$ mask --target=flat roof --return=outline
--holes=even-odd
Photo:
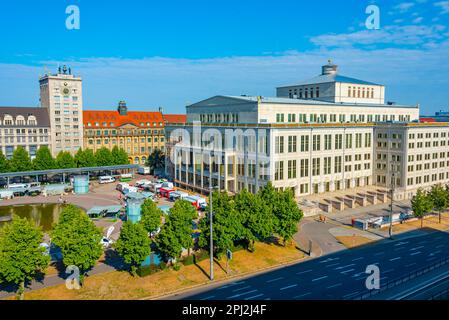
[[[138,169],[139,165],[130,164],[128,165],[119,165],[113,166],[93,167],[77,168],[65,169],[56,169],[48,170],[32,171],[16,172],[0,173],[0,178],[14,177],[25,176],[31,176],[51,174],[74,173],[92,172],[96,171],[113,170],[136,169]]]

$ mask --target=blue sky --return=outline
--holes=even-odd
[[[56,71],[58,64],[70,64],[74,73],[81,75],[84,81],[84,107],[91,109],[113,109],[119,100],[126,100],[130,108],[137,110],[155,110],[162,105],[166,113],[183,113],[187,104],[218,94],[247,94],[274,96],[276,86],[297,81],[317,75],[321,65],[331,58],[339,65],[342,74],[387,85],[387,99],[403,104],[420,104],[424,114],[430,114],[441,109],[449,110],[449,7],[449,1],[413,0],[364,1],[360,0],[324,1],[280,0],[276,1],[234,0],[156,1],[53,0],[39,1],[1,1],[0,8],[0,105],[33,106],[38,104],[38,77],[46,71]],[[381,21],[380,30],[368,30],[365,26],[366,14],[365,9],[370,3],[380,7]],[[67,30],[65,26],[67,5],[78,5],[81,15],[81,30]]]

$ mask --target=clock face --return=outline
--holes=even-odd
[[[69,95],[70,91],[70,89],[68,88],[63,88],[63,94],[65,95]]]

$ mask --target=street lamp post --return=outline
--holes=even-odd
[[[212,197],[213,191],[211,187],[210,194],[210,218],[209,216],[210,224],[210,279],[211,281],[214,280],[213,259],[213,216],[212,205],[213,207],[212,201]]]
[[[213,190],[219,188],[216,186],[214,187],[210,187],[210,211],[209,215],[210,225],[210,279],[211,281],[214,280],[213,258],[213,202],[212,200]]]
[[[391,240],[392,238],[392,228],[393,212],[394,190],[395,192],[395,176],[394,171],[391,176],[392,181],[391,182],[391,195],[390,212],[390,219],[389,232],[389,236]]]

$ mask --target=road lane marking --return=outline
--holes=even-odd
[[[408,241],[402,241],[398,243],[393,246],[399,246],[409,243]]]
[[[412,263],[405,265],[405,267],[409,267],[417,264],[415,261],[414,263]]]
[[[278,289],[281,291],[292,288],[298,286],[297,284],[293,284],[293,285],[288,286]]]
[[[250,293],[256,292],[259,290],[256,289],[246,292],[238,294],[228,297],[226,298],[229,299],[230,299],[238,297],[249,294]]]
[[[359,293],[359,291],[358,291],[351,293],[344,296],[342,297],[344,298],[355,295]]]
[[[298,295],[292,298],[294,299],[306,296],[311,294],[311,292],[308,292],[300,295]]]
[[[437,246],[434,248],[438,248],[446,246],[442,244]]]
[[[364,259],[364,257],[360,257],[352,260],[350,261],[352,262]]]
[[[296,273],[297,275],[306,273],[311,272],[313,271],[311,270],[308,270],[299,272]]]
[[[423,246],[420,246],[413,248],[408,251],[414,251],[425,247]]]
[[[327,289],[328,289],[340,286],[343,284],[341,283],[337,283],[339,284],[332,285],[327,287]]]
[[[416,251],[418,252],[411,253],[410,256],[416,255],[422,253],[420,251]]]
[[[224,289],[238,285],[245,283],[245,281],[239,281],[241,282],[236,282],[223,286],[219,288],[217,288],[217,290],[221,290]]]
[[[326,267],[330,267],[335,266],[340,264],[339,261],[338,263],[334,263],[329,265],[324,266]]]
[[[324,260],[319,262],[320,263],[325,263],[341,259],[338,257],[334,257],[336,258],[328,258]]]
[[[376,256],[381,255],[385,253],[386,252],[379,252],[372,255]]]
[[[328,278],[327,274],[326,276],[324,276],[317,278],[313,279],[312,282],[318,281],[323,279]]]
[[[207,300],[215,297],[215,295],[211,295],[213,296],[209,296],[201,299],[199,300]]]
[[[284,279],[284,277],[280,277],[278,278],[277,278],[266,281],[266,283],[269,283],[274,282],[279,280]]]
[[[401,257],[397,257],[395,258],[389,259],[389,261],[393,261],[401,259]]]
[[[348,265],[339,267],[334,269],[335,270],[339,270],[344,269],[348,267],[355,266],[355,264],[350,264]]]
[[[395,271],[395,269],[390,269],[386,271],[381,272],[384,274],[389,273],[393,271]]]
[[[426,259],[426,261],[430,261],[436,259],[436,257],[433,257]]]
[[[342,274],[343,274],[356,270],[354,269],[350,269],[345,271],[339,272]]]
[[[232,290],[232,292],[235,292],[250,288],[251,287],[249,284],[248,286],[242,287],[238,289]]]
[[[248,300],[259,297],[265,295],[263,294],[257,294],[259,295],[252,296],[244,299],[244,300]]]

